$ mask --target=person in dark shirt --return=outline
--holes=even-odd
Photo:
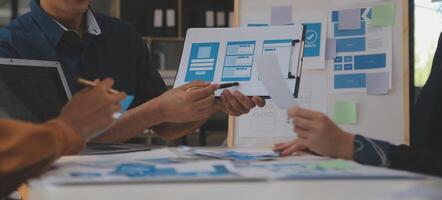
[[[321,113],[297,107],[289,111],[289,116],[293,118],[294,130],[298,135],[298,139],[291,142],[278,144],[274,148],[275,151],[280,152],[284,155],[289,155],[297,151],[309,150],[322,155],[339,158],[353,160],[362,164],[387,167],[395,169],[403,170],[439,176],[442,176],[442,63],[442,33],[439,40],[432,67],[431,73],[427,82],[423,88],[415,106],[414,117],[413,116],[411,135],[411,145],[394,145],[384,141],[376,140],[359,135],[348,133],[342,130],[336,125],[325,115]]]
[[[92,80],[112,77],[115,81],[115,88],[135,97],[129,111],[125,113],[121,119],[103,135],[95,140],[105,142],[120,142],[125,141],[141,133],[146,129],[152,128],[166,139],[175,139],[191,132],[202,125],[214,112],[223,111],[228,114],[237,116],[246,113],[255,106],[264,106],[265,101],[258,97],[249,98],[239,92],[224,91],[220,100],[215,100],[214,93],[218,86],[200,82],[194,82],[166,92],[166,87],[162,79],[152,63],[149,51],[141,37],[130,24],[118,19],[95,13],[89,7],[91,0],[31,0],[31,11],[13,21],[5,28],[0,31],[0,57],[26,59],[47,60],[60,62],[72,93],[75,93],[81,89],[75,82],[78,76]],[[193,87],[201,87],[188,93],[186,90]]]

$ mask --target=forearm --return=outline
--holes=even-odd
[[[0,189],[0,195],[6,195],[27,179],[41,173],[54,161],[60,156],[80,151],[83,146],[84,142],[72,129],[59,120],[53,120],[47,123],[40,125],[34,125],[32,124],[6,120],[0,122],[0,180],[2,180],[2,186]]]
[[[174,140],[189,134],[203,125],[209,119],[207,119],[195,122],[183,123],[164,123],[154,127],[153,130],[164,139],[169,141]]]
[[[162,114],[160,103],[157,99],[153,99],[139,106],[128,111],[104,134],[93,140],[96,142],[110,142],[117,143],[126,141],[140,134],[145,130],[153,127],[159,124],[164,123],[164,118]]]
[[[442,152],[433,150],[425,149],[420,149],[403,145],[398,146],[392,145],[390,153],[391,168],[395,169],[411,171],[421,173],[434,175],[438,176],[442,176]]]

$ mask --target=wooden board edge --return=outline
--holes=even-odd
[[[409,0],[402,0],[403,6],[403,14],[402,18],[403,30],[403,83],[403,88],[404,110],[403,108],[404,116],[404,144],[410,144],[410,102],[410,83],[410,71],[409,66],[410,68],[409,55],[410,57],[409,50],[409,40],[410,36],[409,27],[409,13]]]
[[[234,142],[235,126],[235,122],[236,118],[233,116],[229,116],[228,119],[228,127],[227,142],[227,146],[229,147],[233,147],[235,146]],[[234,0],[234,18],[233,23],[234,27],[239,27],[239,18],[240,4],[240,0]]]

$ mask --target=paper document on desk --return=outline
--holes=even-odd
[[[361,165],[350,161],[326,159],[328,160],[302,160],[259,162],[252,163],[249,167],[243,168],[238,168],[235,172],[244,176],[265,176],[270,179],[287,180],[320,179],[418,179],[423,178],[422,176],[408,172],[392,170],[384,168]]]
[[[178,182],[224,181],[262,181],[266,178],[262,176],[243,176],[233,172],[235,168],[230,161],[221,160],[199,161],[188,162],[171,159],[144,159],[146,160],[128,161],[99,161],[99,162],[66,166],[49,172],[45,176],[45,181],[50,184],[63,185],[94,184],[113,184],[136,183]]]
[[[265,88],[272,99],[279,108],[287,110],[297,105],[297,101],[293,96],[285,80],[282,76],[282,73],[279,66],[279,61],[275,55],[262,55],[257,57],[257,61],[256,65],[258,69],[261,79]]]
[[[237,161],[258,161],[273,160],[279,157],[279,153],[275,153],[270,149],[246,149],[224,150],[212,150],[198,149],[182,146],[179,151],[191,153],[195,155],[213,158],[220,159],[232,160]]]

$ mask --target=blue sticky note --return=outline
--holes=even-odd
[[[122,112],[126,112],[129,107],[131,104],[134,98],[134,96],[132,95],[127,95],[126,99],[122,101],[120,101],[120,104]]]

